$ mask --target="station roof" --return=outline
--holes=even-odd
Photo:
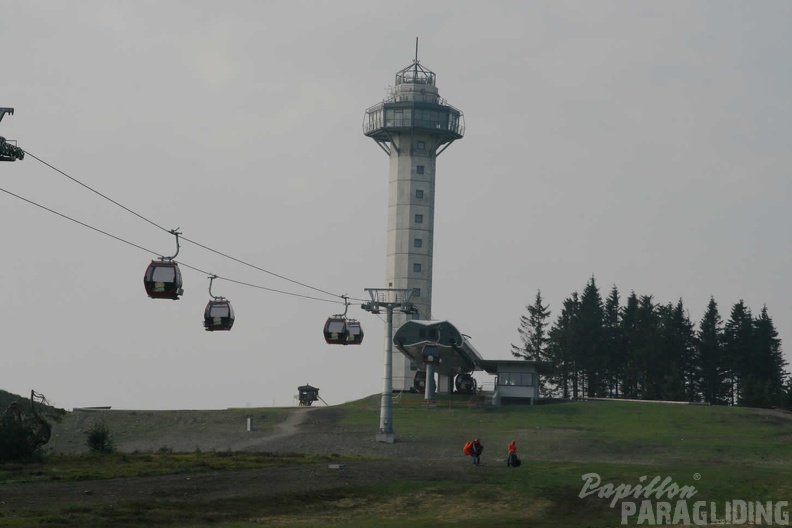
[[[478,365],[485,371],[490,374],[496,374],[499,372],[507,372],[511,368],[519,367],[534,366],[539,374],[545,374],[552,373],[554,369],[552,362],[515,359],[511,360],[481,360]]]
[[[425,345],[435,345],[440,352],[441,362],[436,368],[437,373],[452,374],[482,370],[490,374],[496,374],[500,372],[507,372],[510,368],[534,366],[539,374],[547,374],[553,372],[553,365],[549,362],[519,359],[499,360],[485,360],[472,344],[469,338],[448,321],[420,320],[415,319],[406,322],[394,333],[393,344],[406,356],[419,366],[423,363],[421,354]]]
[[[405,355],[418,365],[422,364],[421,352],[426,344],[436,345],[440,351],[441,363],[436,369],[438,373],[456,373],[480,370],[477,365],[483,358],[466,336],[460,333],[458,329],[448,321],[414,320],[409,320],[396,331],[393,340],[396,347]]]

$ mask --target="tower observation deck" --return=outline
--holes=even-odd
[[[411,301],[418,311],[416,315],[394,314],[393,328],[399,328],[408,318],[431,320],[436,158],[454,141],[463,137],[465,128],[463,113],[440,97],[436,83],[436,74],[419,64],[416,46],[416,57],[412,64],[396,73],[394,86],[390,88],[386,99],[366,110],[363,125],[363,133],[374,140],[390,159],[386,264],[386,287],[412,291]],[[409,390],[418,367],[399,351],[393,350],[393,390]],[[439,389],[443,390],[443,383],[451,380],[441,380]]]

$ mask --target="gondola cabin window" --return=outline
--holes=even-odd
[[[151,275],[151,280],[155,282],[173,282],[176,276],[175,269],[169,266],[157,266],[152,269]]]
[[[338,334],[345,332],[345,326],[344,322],[340,321],[331,321],[328,325],[328,332]]]
[[[217,317],[221,318],[230,316],[230,306],[226,304],[216,304],[211,306],[209,312],[209,317],[213,318]]]

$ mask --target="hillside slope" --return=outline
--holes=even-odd
[[[379,423],[379,405],[375,396],[354,403],[331,407],[162,411],[121,410],[69,412],[55,428],[48,449],[54,453],[86,453],[85,434],[99,420],[107,424],[119,452],[152,452],[235,451],[365,455],[407,458],[459,458],[462,444],[477,435],[487,447],[487,457],[503,457],[507,442],[516,439],[523,455],[535,460],[592,461],[651,464],[677,463],[687,461],[730,461],[769,464],[792,461],[792,414],[770,410],[623,402],[583,402],[521,407],[470,409],[462,407],[425,408],[402,401],[394,406],[394,427],[398,440],[394,445],[377,443],[374,439]]]

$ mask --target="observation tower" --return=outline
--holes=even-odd
[[[464,136],[464,120],[462,112],[447,103],[438,93],[435,73],[419,64],[416,39],[416,54],[412,64],[396,73],[394,86],[390,87],[386,99],[366,110],[363,125],[364,134],[373,139],[390,158],[386,263],[386,287],[412,291],[410,300],[419,313],[412,315],[394,312],[393,329],[399,328],[407,319],[431,320],[435,195],[436,159],[451,143]],[[395,348],[393,354],[393,390],[410,390],[418,366]],[[450,379],[441,379],[439,390],[443,391]]]

